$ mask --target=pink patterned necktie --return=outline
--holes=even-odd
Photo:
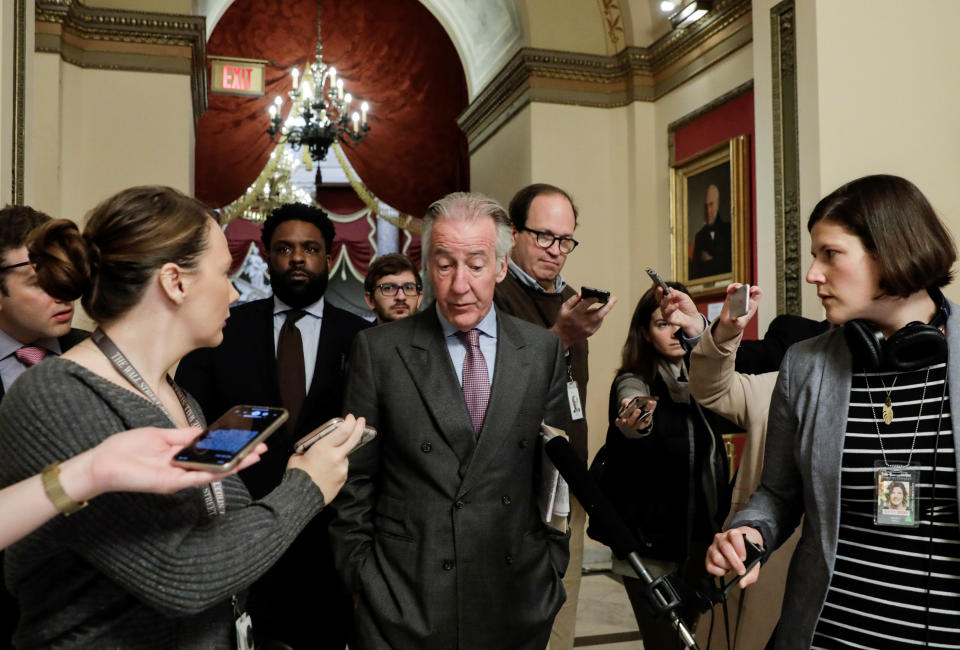
[[[47,349],[39,346],[25,346],[15,351],[16,358],[25,366],[29,368],[43,360],[48,354]]]
[[[466,403],[475,432],[479,435],[482,429],[490,396],[490,383],[488,369],[482,352],[479,346],[479,330],[475,328],[466,332],[458,331],[456,335],[468,349],[462,368],[462,387]]]

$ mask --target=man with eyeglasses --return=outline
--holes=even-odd
[[[588,338],[597,331],[616,302],[612,295],[605,306],[597,308],[595,298],[581,299],[578,293],[563,280],[561,272],[568,256],[577,248],[578,242],[573,236],[577,223],[577,209],[568,193],[556,186],[540,183],[521,188],[509,203],[509,215],[514,225],[515,235],[506,278],[497,286],[494,300],[498,309],[553,331],[563,343],[567,365],[567,383],[571,423],[568,433],[574,448],[585,461],[588,451],[587,424],[582,408],[586,401]],[[570,532],[570,561],[563,580],[568,599],[555,619],[550,639],[550,650],[569,649],[573,647],[582,562],[585,513],[579,503],[571,497]]]
[[[374,312],[378,325],[404,318],[416,312],[422,300],[422,282],[416,267],[411,258],[399,253],[391,253],[379,257],[370,265],[364,281],[365,301]]]
[[[88,336],[87,332],[71,328],[73,313],[73,303],[56,300],[45,292],[37,283],[35,272],[29,262],[27,244],[28,236],[33,229],[49,221],[49,216],[26,206],[8,206],[0,210],[0,401],[13,383],[30,367],[49,356],[57,356]],[[6,614],[0,617],[0,648],[8,647],[18,618],[16,602],[3,587],[3,556],[0,552],[0,611]]]

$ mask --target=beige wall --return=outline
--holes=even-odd
[[[531,105],[516,113],[514,117],[470,156],[471,190],[484,193],[497,200],[505,207],[516,190],[532,182],[531,177]]]
[[[916,6],[894,0],[850,0],[843,2],[817,0],[815,17],[818,130],[812,137],[816,137],[819,150],[818,178],[822,195],[858,176],[874,173],[889,173],[904,176],[919,186],[955,234],[960,233],[960,194],[957,190],[960,166],[957,149],[960,138],[960,122],[956,108],[960,100],[960,87],[952,81],[960,56],[960,45],[951,16],[956,16],[957,4],[952,0],[926,0],[919,12]],[[960,289],[955,286],[946,291],[954,299],[960,298]],[[805,216],[813,206],[805,206]]]
[[[525,45],[538,48],[603,55],[607,54],[607,39],[605,22],[599,8],[597,0],[516,0],[523,16],[526,32]]]
[[[180,75],[85,69],[60,61],[58,54],[34,54],[34,92],[30,108],[37,116],[28,132],[27,174],[31,181],[31,190],[25,198],[28,203],[52,214],[80,221],[85,213],[103,198],[123,188],[140,184],[166,184],[186,192],[192,192],[194,135],[189,76]]]
[[[194,133],[190,79],[184,75],[85,69],[63,62],[57,54],[31,53],[33,87],[27,103],[26,166],[25,202],[56,217],[66,217],[81,223],[85,214],[101,200],[126,187],[143,184],[164,184],[192,194],[194,175]],[[78,306],[74,326],[90,329],[93,325]]]

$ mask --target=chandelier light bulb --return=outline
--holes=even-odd
[[[355,112],[353,112],[352,116],[353,128],[355,132],[359,131],[359,125],[360,117],[359,113]]]
[[[334,85],[336,82],[337,71],[335,67],[330,67],[329,70],[329,77],[331,85]]]
[[[669,13],[673,11],[676,6],[675,2],[668,0],[664,0],[660,2],[660,10],[664,13]]]
[[[279,111],[280,107],[281,108],[283,101],[282,99],[279,95],[275,98],[274,103]]]
[[[369,109],[369,105],[365,100],[361,105],[361,120],[363,125],[365,126],[367,122],[367,117]]]
[[[270,105],[268,109],[268,113],[269,113],[271,119],[275,119],[277,112],[277,107],[274,105]]]
[[[349,93],[346,93],[344,97],[344,101],[347,107],[349,107],[352,102],[353,98],[352,94],[348,92]]]
[[[293,80],[293,89],[295,90],[298,88],[300,72],[299,72],[298,68],[294,67],[291,71],[291,75]]]

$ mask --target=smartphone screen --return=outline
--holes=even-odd
[[[174,464],[185,466],[226,471],[230,469],[251,450],[281,425],[287,418],[287,413],[284,409],[243,405],[232,408],[212,424],[192,443],[177,453],[173,460]]]

